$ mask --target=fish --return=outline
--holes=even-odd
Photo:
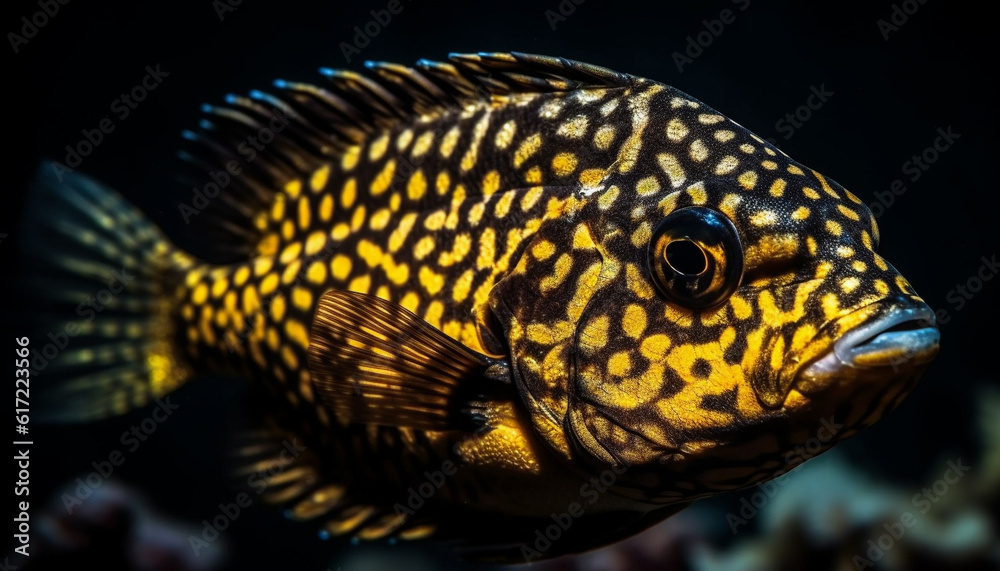
[[[881,236],[873,214],[858,196],[695,98],[660,82],[560,57],[501,52],[449,55],[446,62],[420,60],[412,66],[367,61],[365,72],[323,69],[324,84],[276,80],[271,90],[227,96],[222,104],[206,105],[198,128],[183,131],[181,155],[189,178],[177,215],[199,225],[198,254],[180,250],[149,218],[115,191],[79,173],[40,172],[27,215],[39,235],[31,247],[40,266],[32,290],[50,312],[75,309],[83,319],[52,337],[62,347],[34,346],[32,363],[47,387],[40,408],[56,422],[76,423],[111,417],[160,401],[196,377],[228,375],[245,379],[258,423],[235,452],[253,483],[294,520],[310,521],[321,536],[371,541],[433,540],[451,543],[464,558],[521,563],[594,549],[635,534],[703,498],[767,482],[870,425],[900,404],[932,361],[941,344],[934,313],[904,277],[877,253]]]

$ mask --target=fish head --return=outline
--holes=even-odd
[[[874,422],[904,398],[939,349],[934,314],[903,276],[877,253],[880,231],[867,205],[841,185],[800,164],[735,123],[689,99],[679,109],[669,100],[657,106],[652,101],[629,170],[611,168],[599,185],[583,191],[563,243],[569,260],[566,289],[530,302],[545,307],[536,322],[514,320],[516,339],[533,327],[564,343],[544,352],[537,346],[514,362],[527,401],[550,436],[558,424],[573,455],[599,464],[630,466],[618,482],[625,493],[659,502],[679,501],[760,483],[795,467],[802,457],[788,455],[810,443],[810,457]],[[555,332],[557,318],[565,321],[564,333]]]

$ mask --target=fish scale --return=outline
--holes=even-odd
[[[880,233],[870,212],[856,196],[694,98],[657,82],[559,58],[497,53],[452,56],[447,64],[422,60],[414,67],[370,62],[370,75],[325,70],[330,86],[276,81],[276,95],[231,96],[185,138],[199,146],[195,167],[224,163],[245,132],[281,120],[288,126],[202,215],[217,222],[206,246],[233,260],[228,264],[205,263],[177,250],[150,227],[161,257],[144,275],[167,292],[143,326],[160,340],[143,361],[129,361],[130,380],[112,394],[87,392],[66,417],[101,416],[164,394],[196,373],[227,372],[246,377],[266,395],[262,413],[271,442],[300,437],[307,443],[299,469],[270,477],[275,501],[290,502],[293,518],[322,520],[327,536],[459,539],[472,556],[513,562],[542,556],[524,550],[547,517],[594,493],[571,537],[544,555],[573,552],[628,536],[700,498],[760,483],[792,468],[786,453],[814,436],[818,423],[834,417],[843,429],[824,448],[874,422],[900,402],[938,349],[933,317],[907,281],[876,253]],[[457,467],[418,508],[406,496],[447,462]],[[85,187],[125,213],[131,208],[100,187]],[[593,476],[615,474],[595,493]],[[485,515],[496,525],[472,530]]]

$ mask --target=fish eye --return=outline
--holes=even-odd
[[[743,249],[737,230],[728,217],[718,211],[702,207],[688,207],[674,211],[662,220],[654,231],[647,250],[647,262],[657,289],[666,300],[691,309],[705,309],[722,303],[738,288],[743,272]]]

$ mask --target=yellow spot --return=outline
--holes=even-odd
[[[440,146],[440,155],[444,158],[449,158],[453,151],[461,134],[459,127],[455,126],[450,129],[443,137]]]
[[[600,195],[598,199],[598,205],[601,210],[606,210],[611,207],[620,194],[620,191],[617,185],[613,185]]]
[[[496,258],[495,233],[494,229],[487,227],[484,230],[479,239],[479,249],[476,263],[478,269],[484,269],[493,266]]]
[[[411,176],[407,185],[407,195],[409,199],[415,201],[420,199],[423,197],[427,187],[427,181],[423,172],[421,169],[417,169]]]
[[[305,245],[305,254],[310,256],[317,253],[325,246],[327,238],[323,231],[315,231],[307,237]]]
[[[236,286],[240,287],[244,285],[248,279],[250,275],[250,271],[249,266],[242,266],[236,270],[233,277],[233,281]]]
[[[774,224],[777,220],[777,216],[773,211],[767,210],[759,211],[751,215],[750,220],[753,225],[758,226],[769,226]]]
[[[302,247],[301,243],[295,242],[285,247],[281,254],[279,259],[282,264],[288,264],[297,258],[298,258],[301,253]]]
[[[765,160],[761,162],[761,166],[768,170],[776,170],[778,167],[777,163],[773,161],[769,160]]]
[[[649,176],[638,181],[636,188],[636,192],[641,196],[645,196],[659,192],[661,188],[659,182],[655,176]]]
[[[552,169],[557,177],[563,177],[569,175],[576,169],[577,161],[575,154],[567,152],[556,154],[552,161]]]
[[[352,215],[351,224],[351,230],[356,231],[361,228],[364,222],[366,215],[366,207],[362,204],[357,207]]]
[[[854,256],[854,249],[848,246],[842,246],[838,246],[836,251],[839,256],[847,258]]]
[[[341,161],[342,170],[349,171],[353,169],[358,163],[360,156],[360,146],[352,146],[345,151]]]
[[[270,271],[273,265],[273,258],[269,257],[259,257],[254,262],[254,272],[255,276],[260,277],[264,275]]]
[[[474,274],[474,270],[469,269],[464,272],[459,277],[453,285],[452,295],[454,301],[459,303],[463,301],[467,298],[473,284]]]
[[[417,213],[408,213],[401,218],[399,223],[390,235],[387,244],[389,252],[396,253],[402,246],[415,223],[417,217]]]
[[[382,158],[386,151],[389,143],[389,134],[385,133],[374,140],[369,147],[368,160],[373,162]]]
[[[322,222],[329,222],[332,217],[334,206],[334,202],[332,194],[325,194],[321,200],[319,208],[319,217]]]
[[[853,210],[842,204],[838,204],[837,208],[840,213],[846,217],[850,219],[855,221],[859,221],[860,219],[859,215]]]
[[[499,149],[506,149],[512,141],[516,132],[517,125],[515,120],[509,120],[498,130],[495,139],[495,146]]]
[[[346,209],[349,208],[353,205],[356,198],[357,191],[356,186],[356,181],[354,177],[351,177],[346,180],[342,189],[340,198],[341,206]]]
[[[596,147],[601,150],[607,150],[615,138],[616,132],[614,127],[606,124],[598,128],[595,133],[593,140]]]
[[[880,295],[884,296],[889,293],[889,287],[884,280],[879,279],[874,282],[874,286],[876,290]]]
[[[287,285],[295,281],[301,266],[301,261],[297,259],[286,266],[285,270],[283,271],[281,279],[283,283]]]
[[[395,173],[396,163],[395,159],[389,159],[382,170],[376,176],[372,182],[370,188],[372,196],[377,196],[385,192],[391,184]]]
[[[272,351],[276,351],[280,345],[280,338],[278,333],[276,329],[272,327],[268,327],[266,331],[266,341],[268,346]]]
[[[703,124],[708,125],[714,124],[722,121],[725,119],[723,116],[716,114],[699,114],[698,119],[699,123]]]
[[[260,291],[262,295],[267,295],[274,291],[277,287],[279,282],[279,278],[277,274],[271,273],[266,276],[262,281],[260,287]]]
[[[602,169],[596,168],[594,169],[587,169],[581,172],[579,176],[580,184],[585,188],[591,189],[598,188],[605,175],[605,171]]]
[[[425,236],[420,239],[414,247],[414,258],[419,261],[423,259],[433,251],[435,247],[435,239],[431,236]]]
[[[413,137],[413,133],[412,129],[406,129],[400,133],[396,141],[396,145],[397,151],[403,151],[412,141]]]
[[[789,165],[786,169],[787,172],[791,174],[804,175],[804,172],[797,166],[793,165]]]
[[[538,151],[541,145],[541,134],[535,133],[524,140],[516,151],[513,161],[515,168],[520,168],[522,164]]]
[[[302,323],[294,319],[289,319],[285,324],[285,330],[289,339],[304,349],[308,347],[308,332]]]
[[[447,215],[444,210],[436,210],[425,218],[424,225],[425,229],[432,231],[440,230],[443,226]]]
[[[370,229],[378,231],[383,229],[388,225],[392,214],[389,208],[382,208],[373,213],[369,220],[369,225]]]
[[[294,236],[295,232],[295,228],[294,223],[290,220],[285,220],[282,225],[281,231],[283,240],[291,240]]]
[[[756,172],[752,171],[746,171],[738,176],[737,180],[742,187],[747,190],[753,190],[757,182],[758,177]]]
[[[211,291],[212,297],[216,299],[220,298],[223,294],[227,291],[229,284],[228,280],[224,278],[220,278],[213,283]]]
[[[295,287],[292,293],[292,302],[300,311],[308,311],[312,305],[312,294],[308,289],[301,287]]]
[[[344,281],[350,275],[352,268],[352,261],[348,256],[341,254],[335,255],[330,264],[331,275],[338,281]]]
[[[435,295],[440,292],[444,285],[444,276],[435,272],[426,266],[422,266],[419,271],[418,277],[421,284],[430,295]]]
[[[543,261],[555,254],[556,250],[555,245],[551,242],[547,240],[542,240],[531,247],[531,253],[533,257],[541,261]]]
[[[642,271],[635,264],[629,263],[626,266],[626,282],[630,290],[637,296],[642,299],[651,299],[654,295],[654,291],[652,287],[646,279]]]
[[[802,191],[805,196],[811,199],[815,200],[820,198],[820,194],[816,190],[809,187],[803,187]]]
[[[301,193],[302,185],[300,180],[293,180],[286,183],[284,189],[286,194],[289,198],[293,199],[298,198]]]
[[[530,188],[523,196],[520,203],[522,211],[525,212],[529,211],[536,204],[543,194],[543,187],[536,186]]]
[[[430,303],[424,315],[424,320],[429,324],[440,329],[440,321],[444,311],[444,306],[440,301],[436,300]]]
[[[250,317],[257,312],[260,308],[259,298],[256,290],[252,285],[243,291],[242,303],[243,313]]]
[[[840,286],[841,290],[846,294],[850,293],[856,289],[860,284],[860,280],[856,277],[852,277],[841,279]]]
[[[207,300],[209,291],[208,286],[204,283],[199,283],[192,293],[192,302],[199,305],[203,303]]]
[[[360,293],[368,293],[371,286],[371,281],[370,276],[366,275],[355,277],[348,285],[348,290]]]
[[[417,142],[413,144],[413,150],[409,152],[413,158],[417,158],[427,153],[431,149],[431,145],[434,144],[434,131],[428,131],[417,138]]]
[[[888,266],[884,259],[879,254],[875,254],[873,259],[876,265],[880,270],[884,271],[888,269]]]
[[[279,221],[283,219],[285,215],[285,197],[282,195],[277,195],[271,209],[271,218],[275,221]]]
[[[674,155],[666,153],[660,153],[657,157],[660,166],[667,175],[673,188],[678,188],[685,182],[686,178],[685,172],[679,162]]]
[[[840,236],[842,232],[842,229],[839,223],[831,220],[827,220],[826,223],[826,230],[835,236]]]
[[[276,295],[271,299],[270,308],[271,317],[274,321],[279,322],[284,319],[287,306],[285,298],[283,295]]]
[[[719,209],[731,219],[736,219],[736,210],[742,199],[737,193],[728,193],[723,198],[719,205]]]
[[[450,188],[450,177],[447,171],[441,171],[438,175],[435,183],[437,192],[439,195],[443,195],[447,193]]]
[[[810,213],[810,209],[804,206],[799,206],[796,210],[792,212],[791,217],[794,220],[803,220],[809,217]]]
[[[500,185],[500,173],[496,170],[492,170],[483,177],[482,184],[482,193],[484,197],[489,197],[499,189]]]
[[[739,149],[743,152],[747,154],[752,154],[755,152],[755,148],[751,144],[747,143],[744,143],[739,146]]]
[[[605,315],[601,315],[590,320],[582,329],[580,333],[580,345],[585,349],[601,349],[607,344],[608,340],[609,318]]]
[[[309,267],[307,271],[307,279],[314,284],[322,284],[326,278],[326,267],[324,263],[320,261],[314,261]]]
[[[685,192],[691,197],[692,203],[698,205],[704,204],[708,201],[708,196],[703,182],[699,182],[692,185]]]
[[[667,335],[661,334],[656,334],[645,338],[640,345],[640,351],[643,356],[654,363],[662,361],[665,357],[671,345],[670,339]]]
[[[508,214],[511,204],[517,193],[516,191],[509,191],[501,195],[495,206],[495,217],[502,218]]]
[[[588,118],[584,115],[579,115],[560,125],[557,130],[557,135],[572,139],[582,138],[585,134],[588,126]]]
[[[697,139],[690,144],[690,155],[691,159],[697,162],[702,162],[708,157],[709,151],[707,147],[701,139]]]
[[[344,222],[336,224],[331,232],[331,237],[333,240],[338,242],[343,240],[350,235],[351,231],[350,226]]]
[[[727,142],[735,137],[735,133],[730,130],[719,130],[714,132],[713,136],[717,141],[722,142]]]
[[[539,113],[540,117],[547,119],[553,119],[557,117],[561,110],[563,105],[563,102],[557,99],[553,99],[545,102],[540,108]]]
[[[738,159],[731,155],[727,155],[720,160],[715,169],[715,175],[724,175],[730,173],[738,167],[739,163]]]
[[[631,359],[629,353],[623,351],[612,355],[608,362],[607,369],[610,376],[622,377],[628,374],[632,368]]]
[[[866,272],[867,266],[863,261],[857,260],[852,263],[852,267],[855,271],[859,272]]]
[[[606,103],[601,106],[600,112],[603,117],[606,117],[614,111],[617,107],[619,102],[618,99],[612,99]]]
[[[313,192],[320,192],[325,188],[330,174],[330,166],[323,166],[314,172],[310,180],[310,187]]]
[[[690,132],[681,120],[677,118],[672,118],[667,124],[666,130],[667,138],[672,141],[679,141],[685,137]]]
[[[769,189],[770,194],[775,197],[782,197],[787,184],[785,180],[780,178],[776,178]]]
[[[622,320],[622,328],[625,333],[634,339],[637,339],[645,332],[647,316],[645,310],[640,306],[636,304],[631,304],[626,307]]]

